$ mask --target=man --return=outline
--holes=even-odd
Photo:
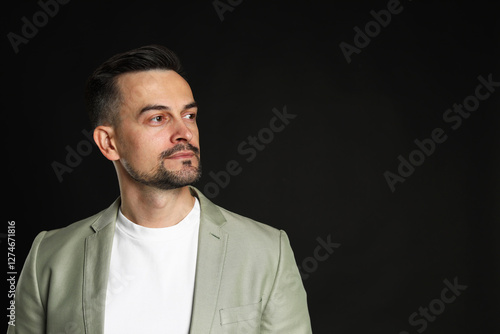
[[[199,135],[196,120],[198,110],[189,85],[181,75],[181,67],[176,55],[165,47],[152,45],[143,47],[112,57],[98,68],[87,81],[86,96],[90,117],[94,127],[94,139],[103,155],[114,163],[119,182],[121,196],[106,210],[61,229],[41,232],[36,238],[19,279],[16,295],[16,326],[9,326],[9,333],[104,333],[108,334],[147,333],[311,333],[305,293],[287,236],[284,232],[230,212],[213,204],[191,185],[201,174]]]

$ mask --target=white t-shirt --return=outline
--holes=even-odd
[[[120,210],[118,214],[112,249],[105,308],[105,334],[170,333],[188,333],[192,310],[200,217],[200,206],[197,198],[194,207],[184,219],[174,226],[163,228],[149,228],[138,225],[127,219]]]

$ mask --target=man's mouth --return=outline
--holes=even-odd
[[[187,143],[188,144],[179,144],[174,147],[169,149],[162,152],[160,156],[160,160],[162,161],[165,159],[190,159],[194,157],[198,157],[199,155],[199,149],[191,144]]]
[[[189,159],[193,157],[194,157],[195,154],[191,151],[180,151],[182,152],[178,152],[167,157],[167,159]]]

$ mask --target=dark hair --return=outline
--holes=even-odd
[[[85,101],[91,124],[93,128],[103,124],[108,124],[115,125],[118,120],[118,112],[121,100],[119,88],[116,84],[117,77],[122,74],[139,71],[145,71],[157,69],[172,70],[183,76],[182,66],[176,54],[167,48],[159,45],[148,45],[122,53],[116,55],[110,58],[97,68],[87,80],[85,91]]]

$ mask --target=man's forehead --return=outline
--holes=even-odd
[[[123,100],[129,103],[141,103],[149,99],[178,99],[176,98],[192,99],[192,93],[189,85],[177,72],[170,70],[151,70],[149,71],[142,71],[126,73],[121,75],[117,78],[117,83]],[[153,101],[146,101],[149,103]]]

